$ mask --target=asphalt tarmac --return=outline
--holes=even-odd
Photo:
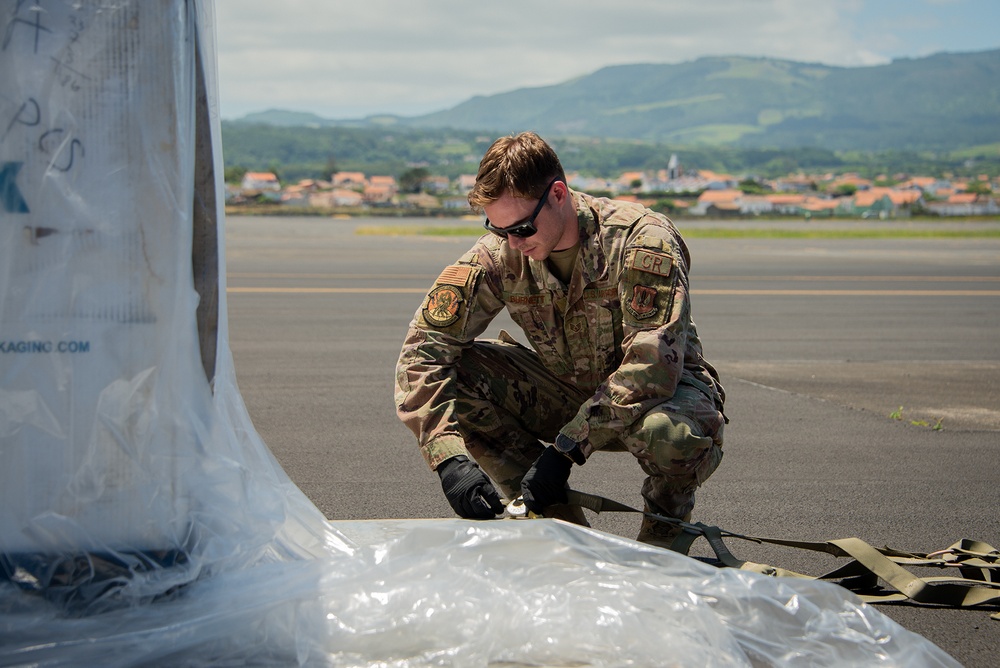
[[[761,238],[691,239],[693,312],[708,359],[718,368],[728,395],[725,459],[699,493],[694,519],[741,534],[816,541],[850,537],[913,552],[932,552],[969,537],[1000,547],[1000,238],[775,239]],[[426,468],[411,434],[395,417],[392,393],[395,362],[409,321],[437,274],[470,246],[473,238],[361,235],[358,226],[459,225],[467,222],[391,219],[266,218],[229,217],[226,240],[229,334],[240,389],[256,428],[289,475],[330,520],[452,517],[436,475]],[[1000,608],[946,609],[894,604],[878,606],[883,613],[932,641],[970,668],[999,665],[1000,622],[989,619]],[[598,453],[571,477],[573,487],[641,507],[639,468],[627,453]],[[842,558],[731,540],[729,546],[739,558],[818,575],[844,563]],[[634,514],[587,514],[594,528],[633,539],[639,526]],[[799,227],[823,223],[681,222],[679,227]],[[502,328],[524,339],[512,322],[501,316],[486,334],[491,337]],[[927,227],[921,223],[836,223],[842,225]],[[702,541],[691,554],[712,554]]]

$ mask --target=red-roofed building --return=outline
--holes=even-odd
[[[1000,204],[995,198],[971,193],[954,193],[945,202],[932,202],[926,205],[927,210],[942,216],[971,216],[994,215],[1000,214]]]
[[[901,215],[908,215],[913,207],[924,203],[923,192],[919,190],[898,190],[894,188],[882,187],[875,187],[856,192],[850,200],[851,204],[845,209],[854,214],[859,214],[865,217],[876,217],[883,218]]]
[[[334,187],[343,188],[355,188],[359,189],[365,187],[367,180],[363,172],[339,172],[334,174],[331,180]]]
[[[250,196],[254,196],[263,192],[277,192],[281,190],[281,186],[277,177],[274,173],[268,172],[246,172],[243,177],[241,184],[241,189],[244,195]]]
[[[364,188],[363,197],[365,202],[373,204],[390,204],[396,194],[396,189],[394,185],[386,184],[369,184]]]
[[[617,180],[618,184],[625,189],[629,189],[633,188],[633,184],[637,182],[641,184],[646,180],[644,172],[639,171],[623,172]]]
[[[712,213],[730,214],[734,211],[739,211],[740,201],[744,196],[743,192],[737,189],[720,189],[718,190],[706,190],[700,194],[696,203],[688,211],[694,215],[705,215]]]
[[[472,174],[460,174],[457,180],[457,188],[460,193],[465,194],[471,191],[475,185],[476,179],[476,175]]]

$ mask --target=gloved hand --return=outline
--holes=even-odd
[[[567,502],[566,486],[572,466],[572,461],[552,446],[548,446],[524,476],[521,483],[521,491],[524,502],[528,509],[534,513],[541,514],[544,509],[551,505]]]
[[[504,508],[497,491],[490,480],[477,464],[470,461],[468,457],[459,455],[446,460],[437,469],[445,495],[455,512],[460,516],[467,519],[493,519],[498,514],[503,512]]]

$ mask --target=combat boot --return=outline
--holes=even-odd
[[[671,549],[673,542],[682,532],[682,527],[670,523],[658,521],[644,515],[636,541],[667,549]],[[688,523],[691,518],[691,513],[687,513],[681,520]],[[647,503],[644,507],[644,512],[651,512]]]

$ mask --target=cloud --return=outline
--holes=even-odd
[[[227,118],[273,107],[309,111],[337,119],[380,113],[414,115],[447,108],[476,95],[488,95],[520,88],[556,84],[615,64],[684,62],[708,55],[765,56],[838,65],[868,65],[886,62],[905,43],[883,28],[877,41],[865,27],[878,19],[873,0],[829,0],[823,3],[804,3],[799,0],[620,0],[614,3],[581,3],[576,0],[473,2],[465,0],[365,0],[361,2],[307,2],[303,0],[217,0],[216,9],[222,115]]]

